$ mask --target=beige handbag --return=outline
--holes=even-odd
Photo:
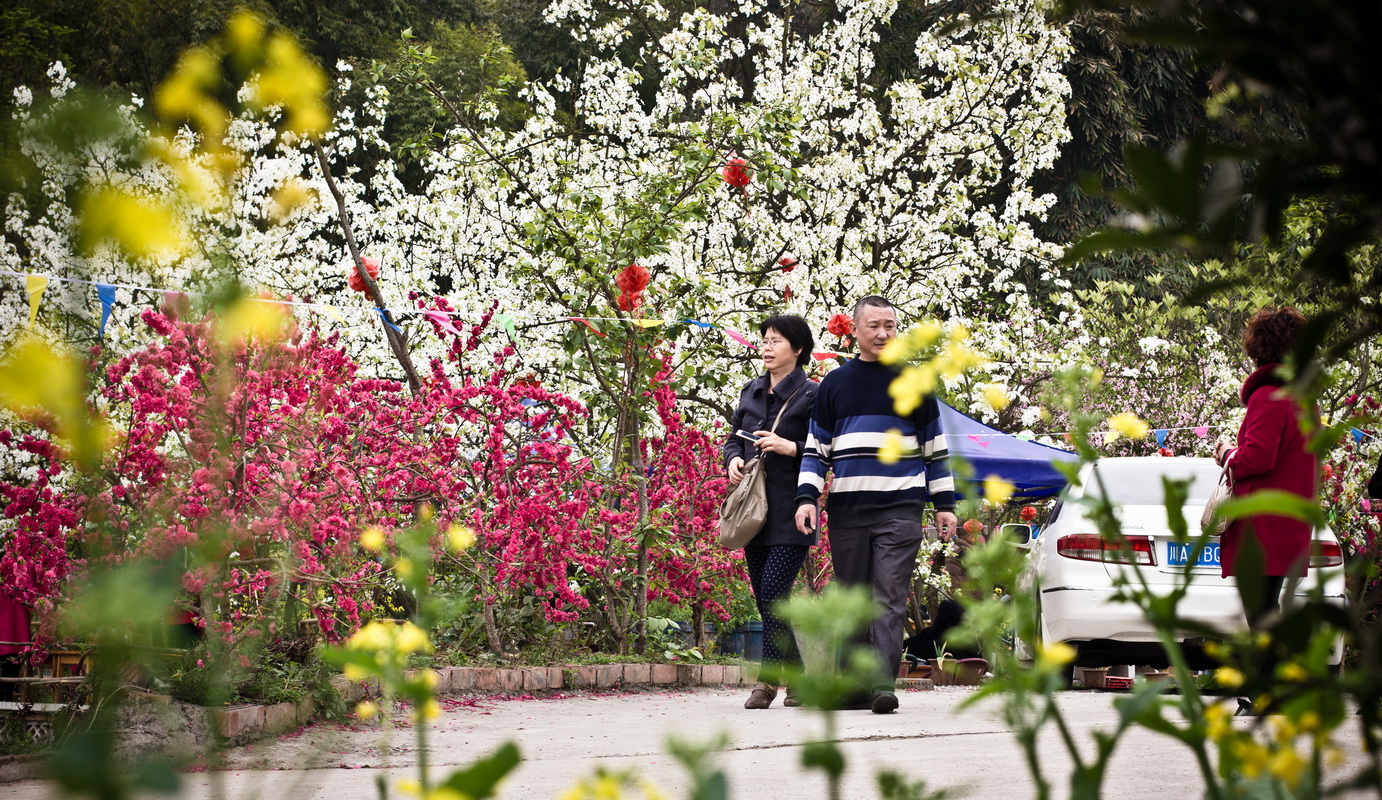
[[[767,503],[763,457],[761,453],[744,464],[742,481],[727,495],[722,504],[718,540],[721,545],[731,550],[741,549],[761,531],[767,519]],[[784,412],[799,391],[803,388],[803,384],[787,398],[779,412],[770,431],[774,432]]]
[[[1206,504],[1201,519],[1201,530],[1208,530],[1212,523],[1213,529],[1209,532],[1221,536],[1227,528],[1228,520],[1223,518],[1214,519],[1216,511],[1222,503],[1232,498],[1232,479],[1229,469],[1225,466],[1218,481]]]

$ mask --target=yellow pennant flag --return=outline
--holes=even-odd
[[[656,327],[665,324],[665,320],[661,319],[635,319],[631,322],[641,327],[646,328]]]
[[[31,330],[35,324],[38,308],[49,281],[48,277],[37,275],[27,275],[26,280],[26,285],[29,301],[29,315],[28,326]]]
[[[317,306],[324,313],[341,324],[346,326],[347,322],[346,319],[334,308],[330,306]]]

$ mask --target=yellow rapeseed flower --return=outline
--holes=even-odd
[[[396,644],[399,650],[406,653],[419,652],[432,652],[433,648],[426,633],[411,622],[404,622],[397,630]]]
[[[885,439],[878,451],[878,460],[884,464],[896,464],[907,451],[903,444],[903,438],[899,429],[892,428],[885,435]]]
[[[344,666],[343,671],[344,676],[349,680],[354,681],[360,681],[369,677],[369,673],[362,667],[353,663],[349,663]]]
[[[1219,741],[1233,733],[1233,728],[1230,722],[1232,717],[1231,713],[1225,705],[1220,703],[1211,703],[1205,707],[1203,715],[1206,723],[1206,734],[1210,740]]]
[[[1125,438],[1136,440],[1145,438],[1149,431],[1149,426],[1134,414],[1130,413],[1124,413],[1111,416],[1107,421],[1109,428]]]
[[[439,702],[434,698],[430,698],[423,703],[415,714],[416,719],[424,721],[432,721],[440,717],[441,713],[441,708]]]
[[[103,243],[111,243],[135,259],[169,260],[183,254],[189,241],[182,220],[171,206],[139,197],[116,187],[104,187],[91,192],[82,199],[79,214],[82,246],[88,253]]]
[[[989,476],[984,481],[984,493],[986,502],[996,505],[1001,505],[1007,502],[1013,496],[1016,487],[1008,481],[996,476]]]
[[[1267,765],[1268,772],[1289,786],[1294,787],[1299,785],[1307,766],[1306,760],[1292,747],[1280,747],[1272,754]]]
[[[354,633],[347,642],[347,648],[370,652],[375,652],[390,649],[394,643],[394,637],[393,626],[376,621],[372,621]]]
[[[1244,776],[1253,779],[1261,776],[1266,769],[1271,754],[1265,747],[1249,737],[1242,737],[1234,740],[1230,748],[1233,755],[1239,760],[1241,770]]]
[[[358,703],[355,709],[356,716],[362,719],[371,719],[378,714],[378,705],[370,701],[363,701]]]
[[[1046,643],[1038,645],[1037,654],[1038,661],[1050,667],[1064,666],[1074,660],[1077,654],[1074,648],[1062,642]]]
[[[476,536],[471,528],[457,524],[453,524],[448,528],[447,535],[448,542],[453,551],[460,552],[468,549],[476,543]]]
[[[1223,666],[1215,670],[1215,682],[1219,685],[1227,689],[1236,689],[1243,685],[1245,678],[1244,674],[1239,670],[1233,667]]]
[[[283,337],[286,320],[278,305],[249,298],[242,298],[236,302],[220,316],[220,331],[222,342],[229,344],[250,340],[265,342],[277,341]]]
[[[406,558],[400,558],[394,563],[393,568],[396,573],[401,579],[406,580],[412,578],[416,571],[415,566],[411,560]]]
[[[421,795],[422,787],[419,781],[412,779],[403,779],[398,781],[397,786],[398,791],[403,794],[416,797]]]
[[[1000,411],[1005,408],[1010,404],[1010,400],[1006,387],[1000,384],[988,384],[983,392],[985,403],[991,408],[996,411]]]
[[[371,526],[363,531],[359,537],[359,543],[362,548],[371,552],[379,552],[383,549],[385,542],[385,536],[383,530],[376,526]]]
[[[1293,682],[1305,682],[1309,677],[1309,672],[1303,665],[1293,661],[1282,664],[1278,671],[1283,680]]]
[[[420,672],[418,676],[419,680],[426,689],[431,690],[435,689],[439,682],[439,675],[435,670],[427,669]]]
[[[908,416],[914,412],[924,397],[934,392],[936,385],[936,371],[931,365],[912,365],[903,369],[901,374],[889,384],[889,395],[893,399],[896,412],[901,416]]]

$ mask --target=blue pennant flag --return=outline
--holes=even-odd
[[[397,332],[402,333],[402,329],[394,323],[390,321],[386,313],[386,309],[375,307],[374,310],[381,318],[386,325]]]
[[[1169,432],[1167,429],[1155,429],[1153,432],[1159,446],[1163,446],[1164,445]]]
[[[112,312],[116,294],[116,286],[108,284],[97,284],[96,288],[98,296],[102,306],[102,311],[98,337],[103,338],[108,321]]]
[[[1360,444],[1364,438],[1365,432],[1358,428],[1352,428],[1352,434],[1355,444]]]
[[[713,324],[691,319],[684,319],[682,322],[698,326],[703,329],[711,329],[715,327]]]

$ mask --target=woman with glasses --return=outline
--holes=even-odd
[[[803,368],[809,361],[815,338],[803,317],[783,315],[768,318],[758,326],[762,337],[759,352],[766,372],[743,386],[723,453],[729,484],[736,485],[742,480],[745,464],[754,457],[761,457],[768,510],[765,526],[745,548],[745,558],[755,599],[763,622],[763,673],[769,677],[784,667],[801,669],[801,661],[790,626],[774,613],[773,605],[789,596],[810,547],[817,542],[817,533],[803,534],[797,531],[794,520],[797,481],[817,384],[807,378]],[[777,694],[777,686],[759,681],[744,704],[747,709],[768,709]],[[801,705],[789,685],[784,706]]]

